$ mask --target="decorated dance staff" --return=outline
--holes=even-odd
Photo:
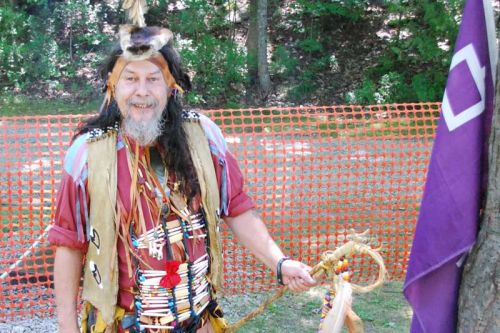
[[[327,251],[322,254],[320,262],[314,266],[310,275],[316,278],[326,273],[327,278],[331,278],[330,287],[330,299],[325,299],[323,307],[329,308],[322,317],[319,333],[340,333],[345,322],[349,333],[360,333],[364,332],[361,320],[351,309],[352,296],[352,292],[363,293],[369,292],[382,285],[386,277],[387,272],[382,258],[378,249],[372,249],[368,244],[366,237],[369,231],[367,230],[361,234],[352,233],[348,237],[349,241],[340,247],[333,251]],[[379,267],[378,275],[376,280],[372,285],[362,286],[349,282],[350,276],[348,269],[348,263],[346,258],[351,257],[356,254],[367,255],[373,258]],[[225,328],[224,333],[232,333],[236,331],[249,321],[263,312],[267,306],[283,296],[288,289],[286,285],[262,303],[260,307],[250,313],[244,318]]]

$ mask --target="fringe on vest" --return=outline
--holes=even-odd
[[[117,151],[116,147],[117,139],[117,132],[115,128],[104,131],[93,133],[87,141],[88,147],[88,186],[90,199],[88,231],[87,237],[89,243],[84,272],[84,280],[82,298],[100,310],[103,319],[107,325],[112,325],[114,321],[119,287],[118,280],[118,260],[116,248],[117,232],[115,228],[117,216]],[[212,296],[215,300],[215,291],[221,289],[223,282],[223,265],[221,241],[219,232],[220,216],[220,192],[207,138],[202,126],[199,121],[185,121],[183,124],[187,137],[193,164],[200,184],[202,207],[204,211],[207,224],[209,246],[210,266],[208,278],[211,283]]]

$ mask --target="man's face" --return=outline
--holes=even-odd
[[[164,80],[161,70],[154,64],[145,60],[140,61],[133,61],[126,65],[121,74],[115,88],[115,96],[119,109],[124,117],[129,116],[136,121],[147,121],[154,118],[156,114],[161,114],[167,104],[168,96],[168,88]]]
[[[147,60],[131,62],[125,66],[115,87],[115,98],[123,118],[123,127],[126,133],[134,139],[141,145],[148,145],[154,142],[157,137],[161,132],[161,115],[167,104],[169,89],[164,80],[161,70],[155,65]]]

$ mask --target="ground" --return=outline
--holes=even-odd
[[[271,304],[265,312],[245,325],[239,332],[244,333],[255,333],[259,332],[274,333],[317,332],[318,325],[320,320],[320,314],[323,295],[327,287],[321,286],[302,294],[288,293],[276,302]],[[383,333],[408,332],[412,313],[402,294],[402,282],[387,282],[383,287],[368,294],[354,296],[353,306],[354,310],[363,320],[366,333]],[[249,312],[258,307],[271,293],[266,293],[256,293],[230,296],[222,298],[222,306],[226,311],[226,316],[231,324],[242,318]]]
[[[314,287],[311,291],[302,294],[288,293],[281,299],[270,305],[268,309],[262,314],[245,325],[239,332],[244,333],[298,333],[317,332],[320,315],[323,294],[327,287]],[[387,282],[383,287],[368,294],[354,295],[353,306],[354,310],[363,320],[366,333],[398,333],[408,332],[411,318],[411,309],[404,299],[401,291],[402,287],[402,282]],[[221,297],[221,303],[226,317],[231,324],[245,316],[245,314],[258,307],[273,292],[254,293]],[[54,318],[41,319],[35,318],[29,320],[5,323],[0,323],[0,333],[21,333],[56,332],[56,323]]]

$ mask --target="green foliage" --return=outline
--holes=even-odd
[[[375,104],[375,97],[376,87],[374,82],[366,78],[362,83],[360,87],[353,92],[349,93],[345,96],[345,100],[347,104]]]
[[[287,90],[288,101],[295,103],[318,102],[378,103],[432,101],[441,100],[448,69],[453,43],[456,37],[463,0],[408,0],[386,1],[354,0],[313,0],[281,1],[268,1],[269,44],[271,49],[269,68],[273,84],[278,92]],[[11,92],[33,94],[46,97],[63,96],[90,98],[96,91],[97,69],[105,56],[118,25],[125,21],[124,13],[119,9],[120,1],[69,0],[65,1],[31,0],[19,0],[13,9],[8,1],[0,10],[0,90],[5,94]],[[247,90],[255,78],[250,76],[245,41],[249,20],[247,7],[234,0],[189,0],[173,2],[166,0],[147,0],[150,9],[146,17],[148,25],[168,26],[175,34],[175,42],[193,83],[193,90],[185,96],[189,104],[199,106],[237,106],[253,95]]]
[[[52,14],[54,29],[53,33],[59,34],[58,45],[60,50],[58,54],[58,68],[59,72],[63,77],[73,79],[70,81],[62,83],[73,91],[78,91],[81,97],[92,94],[93,90],[91,86],[87,84],[88,80],[93,78],[95,80],[97,68],[101,63],[105,55],[102,51],[107,48],[110,39],[109,36],[101,32],[102,28],[103,7],[101,3],[88,0],[69,0],[57,4]],[[83,78],[87,80],[73,80],[77,78]],[[83,69],[88,69],[86,74]]]
[[[423,102],[441,100],[451,58],[451,51],[458,32],[458,16],[464,0],[445,0],[435,1],[431,0],[415,1],[402,0],[388,2],[386,16],[390,19],[388,25],[394,31],[388,41],[388,46],[386,50],[378,59],[376,66],[367,72],[362,86],[348,95],[348,101],[362,102],[368,100],[375,100],[380,103],[401,102]],[[373,93],[373,98],[368,98],[369,91]],[[372,82],[370,87],[366,82]]]
[[[412,84],[411,82],[412,90],[415,92],[417,101],[438,101],[442,99],[447,76],[441,72],[436,72],[428,71],[428,72],[417,74],[412,78]]]
[[[178,33],[177,39],[177,46],[184,64],[191,76],[194,88],[186,97],[189,104],[202,105],[210,105],[219,104],[233,106],[238,104],[247,79],[246,72],[246,51],[238,45],[231,36],[231,23],[226,16],[230,7],[199,0],[187,0],[185,9],[174,14],[169,17],[172,29]]]
[[[310,100],[311,95],[318,89],[319,85],[317,77],[317,73],[327,70],[330,65],[330,57],[324,57],[313,60],[308,67],[301,72],[299,77],[298,84],[292,87],[288,93],[288,97],[291,101],[296,102],[300,102],[304,100]]]
[[[313,79],[314,74],[310,71],[306,71],[302,73],[300,83],[292,87],[288,92],[287,96],[292,102],[299,103],[302,101],[310,99],[311,96],[317,88],[317,86]]]
[[[297,71],[299,62],[287,49],[287,48],[281,45],[278,45],[272,54],[271,62],[269,66],[270,72],[274,76],[287,77],[293,75]]]
[[[246,78],[245,73],[245,53],[230,40],[218,39],[205,33],[194,46],[191,42],[188,47],[182,45],[179,47],[182,58],[186,67],[191,73],[194,86],[194,92],[188,94],[188,102],[216,104],[219,103],[237,102]]]
[[[18,90],[29,87],[31,83],[46,81],[49,85],[54,85],[53,79],[60,77],[61,73],[57,68],[60,52],[59,47],[53,38],[53,25],[51,20],[43,24],[37,17],[29,15],[21,11],[15,11],[8,7],[0,8],[0,31],[6,32],[0,36],[0,77],[4,84],[4,90]]]
[[[361,18],[365,9],[370,2],[366,0],[352,0],[342,1],[336,0],[332,1],[324,0],[296,0],[298,9],[301,14],[310,15],[314,17],[329,16],[335,16],[344,17],[351,20],[357,20]]]
[[[273,54],[271,66],[271,73],[279,73],[278,78],[283,80],[287,79],[293,83],[286,96],[293,102],[298,103],[310,101],[319,93],[319,88],[325,88],[319,78],[322,74],[335,72],[339,70],[339,64],[335,54],[335,47],[339,42],[331,31],[340,25],[352,26],[356,24],[362,24],[370,1],[362,0],[334,1],[328,0],[298,0],[291,3],[289,10],[281,14],[279,28],[294,34],[293,49],[278,46]],[[327,89],[331,89],[336,85],[330,80]]]
[[[387,103],[405,100],[411,100],[412,96],[408,96],[407,94],[412,92],[410,87],[404,81],[404,77],[401,73],[395,72],[388,72],[381,77],[379,81],[375,83],[369,79],[365,79],[360,87],[353,92],[346,95],[346,102],[350,104],[378,104]]]
[[[321,43],[318,40],[310,38],[306,38],[298,43],[299,48],[306,52],[310,53],[317,52],[321,52],[323,51],[323,47]]]
[[[5,32],[0,35],[0,75],[1,81],[14,85],[17,89],[22,86],[23,80],[26,75],[26,69],[23,65],[23,55],[27,52],[28,46],[25,41],[29,39],[30,31],[29,16],[22,12],[16,12],[8,7],[0,7],[0,31]]]
[[[14,91],[24,91],[41,92],[49,97],[57,92],[72,91],[77,91],[80,97],[91,95],[93,90],[88,82],[95,77],[95,71],[102,58],[102,54],[99,48],[108,37],[101,32],[102,16],[101,18],[102,5],[98,3],[93,4],[88,0],[72,0],[56,3],[54,8],[49,9],[46,1],[36,0],[30,0],[19,5],[30,9],[25,11],[17,10],[7,6],[0,8],[0,61],[0,79],[3,83],[3,92]],[[32,12],[37,14],[27,14]]]

